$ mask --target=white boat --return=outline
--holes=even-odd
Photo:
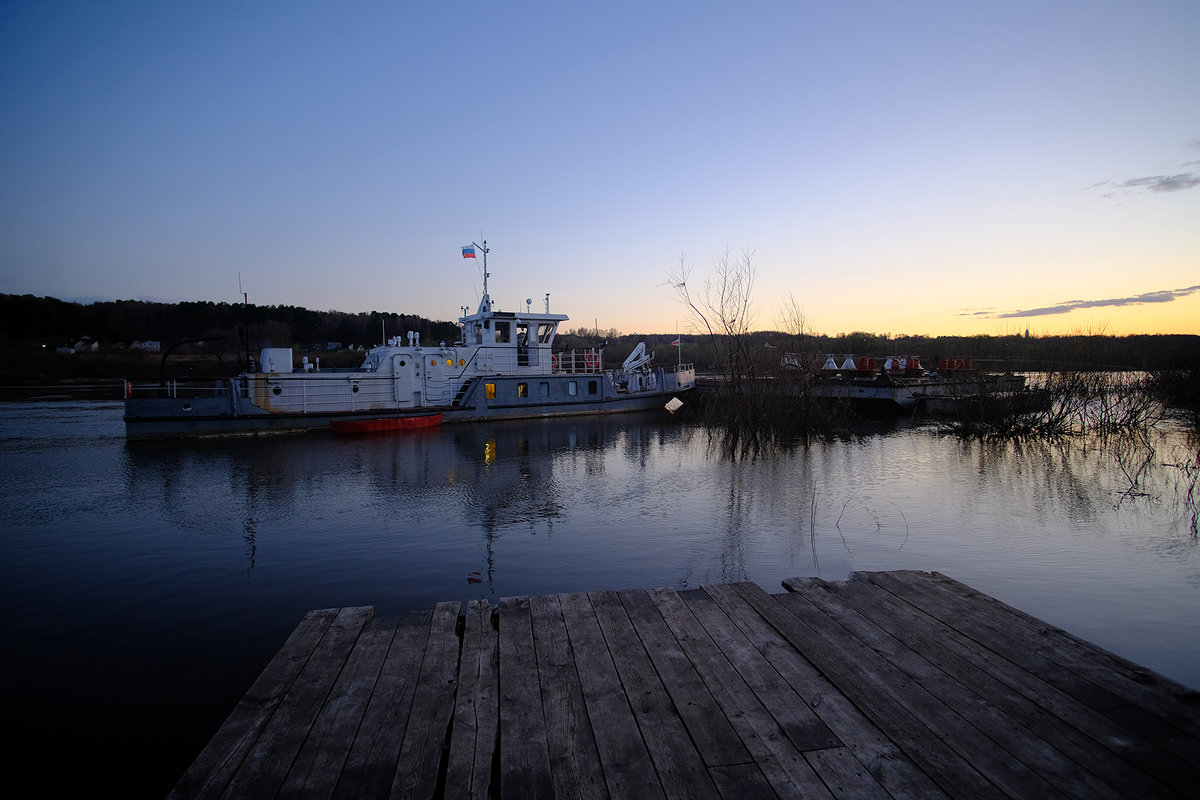
[[[574,350],[555,350],[558,329],[568,316],[550,313],[548,294],[543,313],[532,312],[530,299],[522,312],[496,311],[488,294],[485,241],[483,294],[476,312],[459,317],[460,337],[456,342],[426,346],[413,331],[372,348],[358,368],[322,369],[306,360],[297,368],[290,348],[263,348],[257,367],[232,379],[200,387],[173,383],[144,387],[126,383],[125,424],[128,439],[233,435],[329,428],[333,421],[371,420],[440,414],[443,424],[500,418],[523,418],[620,412],[663,407],[695,386],[694,365],[656,366],[641,342],[617,369],[605,368],[603,346]]]

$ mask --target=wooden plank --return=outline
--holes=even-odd
[[[662,589],[651,589],[649,595],[675,638],[747,749],[751,753],[773,791],[780,797],[830,797],[828,791],[809,763],[802,756],[770,713],[728,660],[678,592]]]
[[[336,617],[323,636],[260,736],[254,747],[230,782],[226,793],[235,797],[273,796],[279,789],[343,667],[364,625],[374,612],[370,607],[340,608]]]
[[[346,662],[283,783],[280,796],[315,798],[332,796],[378,678],[389,644],[395,633],[397,622],[393,619],[377,624],[373,619],[365,625]]]
[[[718,587],[704,586],[701,591],[684,594],[685,601],[738,673],[825,784],[835,795],[865,797],[886,795],[883,788],[815,713],[809,705],[782,676],[730,616],[744,613],[757,617],[756,613],[731,586],[727,592]],[[787,654],[796,659],[804,658],[789,646]],[[718,595],[724,604],[715,601]]]
[[[680,718],[618,596],[616,592],[598,592],[588,595],[630,705],[634,717],[653,762],[659,783],[666,797],[684,800],[718,796],[716,789]]]
[[[170,794],[170,798],[216,797],[221,795],[246,756],[337,615],[338,609],[323,609],[308,612],[185,773]]]
[[[1045,793],[1040,781],[1044,781],[1068,797],[1117,799],[1123,796],[1067,757],[997,705],[994,697],[981,696],[962,683],[975,671],[956,661],[942,661],[953,670],[946,671],[909,646],[914,631],[903,629],[904,643],[850,604],[840,594],[829,591],[827,582],[812,578],[801,586],[799,592],[939,702],[940,706],[922,704],[918,707],[931,709],[929,719],[944,730],[953,731],[964,756],[971,758],[994,780],[1005,786],[1021,790],[1021,796]],[[1019,762],[1020,768],[1006,757],[988,761],[985,753],[994,752],[997,746]],[[943,708],[954,715],[940,713]],[[970,726],[960,725],[960,719]]]
[[[398,617],[376,685],[363,716],[361,724],[339,778],[334,797],[343,800],[367,797],[383,797],[389,793],[409,718],[432,621],[432,611],[406,613]]]
[[[1079,766],[1108,783],[1119,796],[1171,796],[1152,774],[1172,774],[1174,759],[1166,759],[1148,743],[1128,733],[1105,716],[1085,706],[1026,671],[977,644],[935,618],[914,607],[874,583],[862,578],[826,585],[827,589],[887,630],[903,631],[906,645],[922,654],[926,659],[955,674],[963,684],[1030,730],[1033,737],[1060,751]],[[1139,769],[1135,763],[1150,769]]]
[[[977,601],[1020,621],[1027,630],[1036,631],[1044,649],[1059,656],[1070,653],[1074,665],[1078,666],[1089,679],[1113,691],[1135,707],[1145,709],[1159,719],[1183,731],[1193,741],[1200,740],[1200,692],[1179,683],[1091,643],[936,571],[930,576],[942,588],[966,599]],[[1190,749],[1179,754],[1196,761],[1198,753]]]
[[[740,583],[706,587],[706,591],[713,596],[748,639],[831,730],[880,786],[895,800],[929,800],[945,796],[932,780],[920,769],[845,696],[778,632],[763,614],[780,613],[779,604],[755,583]],[[731,603],[730,592],[740,595],[742,605]],[[845,771],[853,772],[854,764],[838,762]],[[852,776],[842,783],[860,784],[862,779]],[[869,786],[861,785],[860,795],[868,794]],[[818,766],[818,772],[824,777],[826,773]]]
[[[890,682],[892,670],[861,642],[840,628],[802,597],[789,594],[771,597],[776,606],[762,606],[760,611],[783,636],[806,656],[840,692],[851,698],[863,713],[950,796],[969,798],[997,798],[1006,795],[950,747],[946,741],[928,728],[901,700],[898,694],[901,690]]]
[[[557,596],[530,597],[530,606],[542,713],[545,726],[554,796],[603,799],[609,797],[569,638]]]
[[[544,798],[553,796],[547,736],[543,718],[529,597],[501,598],[499,626],[500,683],[499,736],[503,748],[500,760],[501,796],[520,796],[532,798]]]
[[[837,621],[844,607],[831,595],[818,589],[816,581],[807,581],[800,587],[801,591],[783,598],[795,612],[801,598],[808,603],[806,621],[818,620],[826,634],[832,637],[850,636],[863,647],[864,662],[873,680],[891,694],[894,702],[906,709],[964,760],[1010,796],[1017,797],[1047,796],[1053,794],[1046,780],[1016,757],[1001,747],[985,728],[978,727],[951,702],[947,702],[944,695],[951,695],[957,700],[963,699],[949,676],[924,673],[927,686],[911,677],[893,661],[898,651],[880,652],[873,647],[873,641],[863,639],[864,631]],[[996,717],[993,722],[1000,724],[1004,721]]]
[[[645,798],[663,797],[663,792],[655,776],[654,766],[632,713],[629,703],[588,597],[584,594],[563,594],[558,598],[574,654],[579,679],[608,790],[613,797]]]
[[[700,590],[682,595],[696,617],[739,675],[743,678],[797,749],[803,751],[844,746],[841,742],[820,719],[811,708],[779,674],[730,619],[705,586]],[[725,596],[729,603],[742,604],[741,598],[735,593]]]
[[[492,609],[487,600],[469,602],[464,622],[458,678],[458,683],[444,794],[447,798],[488,798],[499,730],[499,684],[498,635],[492,624]]]
[[[1137,713],[1155,716],[1134,730],[1189,763],[1200,763],[1200,717],[1195,710],[1200,701],[1200,694],[1147,670],[1133,665],[1070,634],[939,574],[899,572],[870,574],[867,578],[937,617],[974,640],[1044,678],[1049,683],[1123,724],[1136,724]]]
[[[620,599],[650,658],[701,757],[709,767],[753,764],[753,758],[729,722],[663,619],[647,591],[621,591]]]
[[[418,682],[397,764],[391,791],[392,797],[406,798],[411,797],[427,798],[433,796],[437,785],[453,712],[458,670],[459,642],[457,627],[460,602],[443,602],[435,606]]]

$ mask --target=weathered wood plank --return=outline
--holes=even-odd
[[[391,789],[392,798],[428,798],[435,794],[454,707],[460,642],[456,631],[460,602],[438,603],[434,610],[422,665]]]
[[[938,573],[925,580],[920,572],[870,573],[869,579],[938,617],[977,642],[1042,677],[1047,682],[1125,725],[1189,763],[1200,763],[1200,694],[1129,662]],[[1137,716],[1144,715],[1144,723],[1138,725]]]
[[[729,618],[706,586],[699,591],[686,593],[683,597],[697,618],[731,664],[756,694],[797,749],[803,751],[844,746],[841,742],[763,656]],[[728,603],[742,604],[740,596],[735,594],[724,596]]]
[[[530,606],[542,712],[545,725],[554,796],[605,800],[609,795],[577,671],[573,650],[557,596],[530,597]]]
[[[852,698],[861,711],[950,796],[968,798],[997,798],[1006,795],[969,763],[940,736],[925,725],[921,718],[905,704],[902,695],[911,684],[861,642],[842,629],[804,598],[794,594],[771,596],[780,605],[780,612],[766,611],[767,616],[779,632],[799,649],[845,695]]]
[[[930,800],[945,796],[927,775],[922,771],[805,657],[777,631],[770,620],[772,615],[786,615],[775,600],[755,583],[741,583],[706,587],[747,638],[824,722],[889,796],[898,800]],[[870,788],[857,779],[861,796],[868,796]],[[735,605],[729,593],[736,593],[743,603]],[[853,764],[839,762],[845,770],[853,771]],[[820,643],[809,642],[809,646],[820,647]]]
[[[825,588],[887,630],[903,631],[905,644],[944,670],[953,672],[964,685],[1030,730],[1032,740],[1040,740],[1064,754],[1081,768],[1104,780],[1117,796],[1175,796],[1150,775],[1171,771],[1173,764],[1148,744],[1133,736],[1106,717],[1086,707],[1030,673],[978,645],[955,630],[866,579],[827,584]],[[1151,766],[1150,772],[1136,767],[1137,762]]]
[[[629,703],[588,597],[584,594],[565,594],[558,597],[576,662],[579,679],[608,790],[613,797],[645,798],[663,797],[663,791],[656,777],[653,763],[634,718]]]
[[[553,795],[547,736],[543,715],[529,597],[501,599],[499,628],[500,682],[499,736],[503,749],[500,764],[501,795],[544,799]]]
[[[1121,795],[1073,762],[987,698],[977,694],[961,682],[962,670],[946,671],[909,647],[912,631],[904,631],[905,642],[901,642],[888,631],[847,603],[841,595],[829,591],[826,582],[814,579],[800,587],[799,592],[911,680],[939,704],[913,705],[922,710],[923,716],[954,737],[964,756],[971,759],[992,778],[1013,793],[1019,790],[1024,797],[1050,793],[1043,781],[1068,797],[1119,799]],[[997,752],[997,746],[1015,759],[1016,763],[1008,758],[991,759],[985,754]]]
[[[395,634],[396,620],[391,620],[378,624],[372,619],[364,627],[332,689],[288,773],[280,791],[282,797],[331,798],[355,737],[381,670],[388,645]]]
[[[793,592],[775,596],[750,583],[714,585],[684,592],[663,589],[505,599],[496,617],[485,601],[469,603],[460,629],[457,602],[387,620],[369,620],[371,609],[332,609],[308,614],[172,792],[171,797],[490,797],[844,797],[919,798],[1064,797],[1068,798],[1191,797],[1200,783],[1200,696],[939,574],[857,572],[847,583],[795,578],[784,583]]]
[[[620,599],[670,697],[699,753],[709,767],[752,764],[753,758],[730,724],[663,619],[647,591],[621,591]]]
[[[589,595],[594,611],[644,742],[651,756],[660,786],[666,797],[684,800],[718,796],[716,788],[656,672],[616,592],[597,592]]]
[[[259,735],[337,616],[338,609],[323,609],[308,612],[182,777],[170,794],[170,798],[219,797],[257,741]]]
[[[488,797],[499,730],[499,684],[498,635],[492,625],[492,609],[488,601],[473,601],[468,604],[464,620],[458,683],[444,793],[446,797],[483,799]]]
[[[334,795],[339,800],[387,796],[393,780],[402,743],[405,735],[432,619],[432,611],[406,613],[397,618],[377,682],[342,770]]]
[[[226,793],[235,797],[270,796],[276,793],[307,736],[364,625],[374,612],[370,607],[341,609],[263,730],[256,744],[230,782]]]
[[[781,797],[830,797],[828,790],[748,684],[742,678],[679,593],[671,590],[650,590],[649,594],[669,628],[747,749],[751,753],[774,792]]]
[[[886,792],[786,680],[729,616],[743,613],[758,616],[735,590],[722,591],[720,587],[704,586],[701,591],[686,593],[685,600],[732,665],[828,788],[839,796],[873,797],[884,796]],[[793,648],[788,648],[790,658],[804,658]]]

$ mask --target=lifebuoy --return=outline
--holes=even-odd
[[[594,369],[598,366],[599,360],[595,350],[590,350],[584,353],[584,362],[588,369]]]
[[[131,382],[125,380],[124,385],[125,398],[127,399],[132,398],[133,391]]]
[[[558,355],[552,355],[552,371],[556,372],[559,371],[560,365],[560,360]]]

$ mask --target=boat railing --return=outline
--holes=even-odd
[[[552,356],[552,372],[558,374],[597,374],[603,371],[603,350],[596,348],[590,348],[583,350],[560,351]]]
[[[128,380],[123,381],[124,399],[145,398],[193,399],[198,398],[227,396],[230,391],[230,379],[208,379],[182,380],[172,379],[164,382],[146,383],[138,383]],[[246,390],[242,381],[233,380],[236,391],[246,397]]]

